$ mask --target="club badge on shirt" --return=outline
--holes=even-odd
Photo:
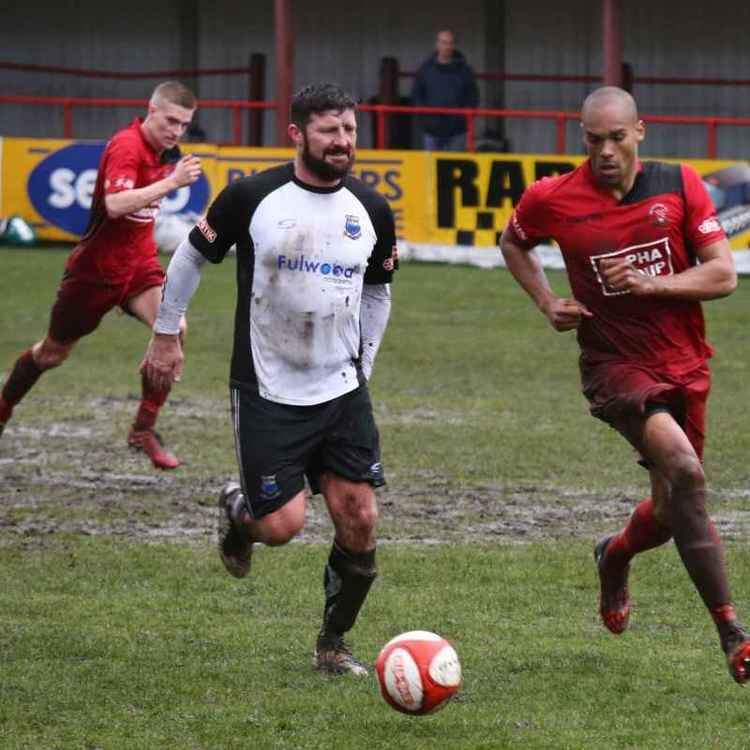
[[[355,215],[345,215],[345,221],[344,234],[351,239],[355,240],[359,238],[362,232],[359,217]]]
[[[668,226],[669,222],[668,209],[666,205],[662,203],[655,203],[650,208],[648,212],[652,225],[660,227]]]

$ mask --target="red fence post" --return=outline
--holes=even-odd
[[[466,113],[467,137],[467,141],[466,146],[468,151],[472,152],[475,151],[475,116],[471,113]]]
[[[710,119],[707,123],[707,144],[708,158],[713,159],[717,159],[717,123],[715,119]]]
[[[63,106],[64,126],[64,138],[68,138],[68,139],[73,137],[72,114],[72,104],[69,102],[65,102]]]
[[[240,107],[235,105],[233,108],[233,121],[234,141],[234,145],[242,145],[242,111]]]
[[[380,64],[379,83],[378,103],[388,105],[399,104],[399,93],[398,89],[399,71],[399,66],[398,59],[394,57],[383,57]],[[390,117],[385,113],[384,116],[376,120],[379,131],[376,136],[376,140],[381,141],[380,132],[384,131],[383,140],[384,148],[390,147]]]
[[[376,148],[381,150],[386,148],[386,117],[385,113],[381,107],[378,107],[376,111],[376,128],[377,132],[376,137]]]
[[[564,154],[566,149],[566,127],[567,121],[564,115],[558,115],[556,118],[556,153],[560,154]]]

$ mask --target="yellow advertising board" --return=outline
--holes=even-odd
[[[498,236],[507,223],[526,186],[543,177],[570,171],[583,162],[584,156],[446,153],[427,154],[427,171],[422,173],[420,183],[406,182],[405,189],[409,192],[419,190],[422,184],[426,190],[421,224],[408,225],[406,235],[410,241],[440,246],[492,247],[497,244]],[[728,234],[733,249],[747,249],[750,245],[750,165],[744,162],[707,160],[681,160],[693,166],[703,178],[718,208],[718,215]]]
[[[410,239],[413,232],[422,237],[427,236],[428,229],[426,221],[423,177],[427,170],[429,155],[421,152],[363,150],[358,151],[353,174],[367,184],[381,192],[389,202],[394,214],[398,236],[403,239]],[[221,147],[216,150],[214,165],[208,171],[214,195],[234,179],[255,173],[291,160],[294,153],[292,149],[280,149],[233,147]]]
[[[539,178],[571,170],[583,161],[581,156],[569,156],[364,150],[359,150],[354,174],[386,197],[394,211],[399,239],[412,243],[449,247],[493,247],[526,186]],[[2,142],[2,169],[0,173],[0,216],[20,215],[30,223],[41,239],[74,241],[86,228],[99,159],[105,142],[6,138]],[[218,192],[231,181],[290,160],[294,152],[290,149],[255,148],[192,144],[186,147],[201,157],[205,175],[197,183],[165,198],[162,211],[199,217]],[[745,162],[688,160],[702,174],[718,208],[733,247],[745,249],[750,245],[750,166]]]

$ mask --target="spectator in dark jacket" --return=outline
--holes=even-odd
[[[420,106],[463,108],[472,108],[478,105],[479,96],[474,73],[461,52],[455,49],[455,41],[453,33],[448,30],[439,31],[436,38],[436,50],[421,66],[417,72],[412,95],[413,105]],[[466,146],[466,118],[461,115],[431,115],[422,117],[423,135],[423,146],[425,150],[464,150]]]

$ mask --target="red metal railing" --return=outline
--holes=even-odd
[[[0,104],[19,104],[35,106],[58,106],[63,108],[63,138],[73,138],[73,110],[78,107],[115,107],[136,108],[144,111],[148,104],[148,99],[122,98],[94,98],[72,97],[33,96],[21,95],[0,95]],[[266,110],[275,108],[275,102],[236,100],[220,100],[202,99],[199,106],[203,109],[229,109],[232,114],[233,143],[239,146],[242,142],[242,112],[249,110]]]
[[[391,113],[434,114],[459,114],[465,116],[467,123],[467,149],[472,152],[475,148],[475,121],[477,117],[517,119],[534,119],[549,120],[555,124],[556,134],[555,153],[562,154],[566,152],[567,145],[566,122],[580,120],[580,114],[576,112],[532,110],[478,108],[474,109],[460,109],[417,107],[394,105],[364,105],[359,105],[359,109],[376,113],[377,124],[376,133],[376,148],[384,148],[386,144],[386,116]],[[706,158],[716,159],[718,151],[718,127],[723,126],[737,126],[750,127],[750,117],[673,116],[669,115],[642,115],[643,120],[648,123],[683,125],[698,125],[706,127]]]
[[[555,127],[555,153],[564,154],[567,148],[566,124],[570,121],[579,121],[579,114],[575,112],[544,110],[494,109],[489,108],[461,109],[418,107],[395,105],[360,104],[359,111],[374,113],[376,118],[376,149],[387,148],[387,121],[390,114],[430,114],[463,115],[467,122],[467,150],[475,151],[476,139],[475,130],[476,118],[534,119],[551,121]],[[63,114],[63,137],[74,138],[73,115],[75,109],[81,107],[117,107],[145,109],[148,103],[147,99],[63,97],[15,95],[0,95],[0,104],[61,107]],[[706,154],[708,158],[716,158],[718,151],[718,129],[723,126],[735,126],[750,127],[750,117],[671,116],[667,115],[642,115],[647,123],[702,126],[706,128]],[[233,144],[242,144],[242,115],[245,110],[275,110],[276,102],[236,100],[209,99],[200,101],[201,109],[228,109],[232,115]]]
[[[556,153],[564,153],[566,146],[566,122],[570,120],[579,120],[579,113],[556,111],[500,109],[474,108],[454,108],[418,107],[398,105],[367,105],[363,104],[358,106],[359,111],[372,112],[376,113],[376,148],[381,149],[386,147],[386,122],[388,114],[429,114],[462,115],[466,118],[467,126],[467,150],[474,151],[476,143],[475,128],[475,121],[477,117],[483,117],[551,120],[555,122],[556,128]]]
[[[162,79],[178,79],[211,76],[251,75],[253,71],[251,67],[210,68],[190,69],[175,69],[159,71],[137,72],[128,72],[92,69],[73,68],[61,66],[53,66],[5,61],[0,61],[0,70],[8,70],[16,72],[41,73],[48,75],[70,75],[75,77],[113,79],[119,80]]]

